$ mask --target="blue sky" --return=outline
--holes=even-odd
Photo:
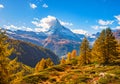
[[[10,29],[20,29],[34,31],[38,31],[49,29],[46,27],[50,26],[51,22],[55,18],[59,19],[61,22],[61,24],[67,27],[73,31],[73,32],[82,33],[94,33],[103,29],[109,26],[110,27],[114,29],[120,29],[120,0],[0,0],[0,26],[3,27]]]

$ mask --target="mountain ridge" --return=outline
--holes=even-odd
[[[67,28],[60,24],[59,20],[57,18],[52,24],[49,29],[50,30],[48,30],[44,32],[25,31],[21,30],[14,31],[8,30],[7,35],[8,33],[8,36],[14,39],[20,40],[28,42],[30,42],[39,46],[42,46],[51,50],[55,53],[60,57],[67,54],[67,52],[71,52],[74,49],[79,50],[79,47],[82,40],[85,36],[84,34],[78,34],[74,33],[68,28]],[[95,33],[94,35],[87,36],[89,41],[92,43],[96,38],[96,37]]]
[[[51,51],[42,47],[38,46],[35,45],[30,43],[21,41],[19,40],[15,40],[9,39],[9,42],[14,49],[14,51],[10,57],[12,59],[16,58],[17,56],[18,61],[23,63],[24,64],[29,65],[27,66],[35,67],[36,64],[43,58],[48,59],[46,58],[50,58],[54,63],[54,64],[58,64],[59,62],[59,57],[56,55]]]

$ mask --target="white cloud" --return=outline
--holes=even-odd
[[[40,20],[37,19],[37,20],[32,21],[32,25],[33,24],[38,27],[47,28],[48,28],[53,25],[56,20],[57,19],[53,16],[48,15],[47,17],[43,18]]]
[[[108,26],[99,26],[100,29],[104,29],[108,28]]]
[[[4,25],[4,28],[7,29],[17,30],[21,29],[21,28],[14,25]]]
[[[38,18],[34,18],[34,19],[31,23],[37,27],[38,27],[37,30],[45,32],[44,31],[50,30],[49,29],[50,27],[56,23],[56,17],[48,15],[48,16],[39,20]],[[61,25],[66,26],[72,26],[73,24],[68,22],[64,22],[59,20]]]
[[[118,21],[119,26],[120,24],[120,15],[116,15],[118,16],[114,16]]]
[[[37,8],[38,7],[34,4],[30,3],[30,7],[33,9]]]
[[[22,26],[9,25],[4,25],[2,26],[6,29],[15,30],[20,30],[29,31],[33,31],[33,29],[28,27]]]
[[[90,27],[96,30],[101,29],[105,29],[109,27],[105,25],[105,26],[93,25],[95,26],[92,26]]]
[[[4,5],[0,4],[0,9],[5,7],[4,6]]]
[[[21,26],[20,28],[25,31],[35,31],[33,29],[29,27]]]
[[[73,24],[68,22],[64,22],[60,20],[61,25],[66,26],[73,26]]]
[[[97,22],[101,25],[110,25],[115,21],[110,20],[106,20],[106,21],[101,19]]]
[[[71,31],[78,34],[87,34],[88,32],[88,31],[81,29],[74,29],[72,30]]]
[[[114,16],[119,22],[120,20],[120,15],[116,15],[118,16]]]
[[[44,3],[42,6],[44,8],[48,8],[48,5]]]
[[[40,20],[36,20],[32,21],[32,25],[33,24],[37,27],[39,27],[39,30],[46,31],[56,22],[56,17],[48,15],[47,17],[43,18]],[[40,28],[41,28],[41,29],[40,30]]]
[[[113,29],[120,29],[120,26],[117,26]]]
[[[34,31],[37,32],[42,32],[46,31],[46,29],[40,28],[35,28]]]
[[[92,26],[90,27],[96,30],[100,29],[99,28],[99,26],[97,25]]]

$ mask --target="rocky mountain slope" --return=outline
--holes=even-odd
[[[81,41],[84,37],[84,34],[78,34],[74,33],[69,29],[60,24],[59,20],[56,19],[52,25],[49,29],[49,30],[45,32],[41,32],[27,31],[20,30],[14,31],[8,30],[7,33],[9,37],[15,39],[24,41],[29,42],[30,42],[37,45],[42,46],[51,50],[56,54],[59,56],[62,56],[67,54],[67,52],[71,52],[74,48],[75,49],[79,50],[79,48]],[[88,36],[89,41],[92,43],[96,38],[96,34],[95,34],[91,36]]]
[[[39,46],[43,46],[42,47],[50,49],[52,51],[60,57],[61,56],[63,56],[67,54],[67,52],[71,52],[74,49],[79,50],[80,44],[85,35],[83,34],[77,34],[72,32],[72,31],[65,27],[61,25],[59,21],[56,18],[56,22],[50,27],[48,31],[44,32],[40,32],[26,31],[19,30],[15,31],[8,30],[7,33],[9,37],[15,39],[24,41],[29,42],[30,42]],[[88,35],[87,37],[89,41],[91,46],[92,46],[93,43],[97,37],[98,37],[100,33],[98,31],[96,34]],[[119,41],[120,37],[120,30],[113,30],[113,33],[118,41]],[[79,51],[78,52],[79,54]]]

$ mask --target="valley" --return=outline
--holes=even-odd
[[[120,84],[120,0],[61,0],[0,0],[0,84]]]

